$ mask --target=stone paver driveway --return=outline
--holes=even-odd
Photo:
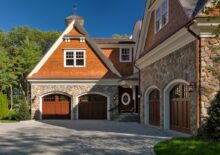
[[[107,154],[118,155],[129,154],[133,155],[142,154],[146,155],[151,154],[151,149],[153,145],[162,140],[172,137],[181,136],[185,136],[180,134],[172,132],[166,132],[160,129],[149,127],[135,123],[124,123],[109,121],[61,121],[55,120],[57,121],[44,121],[40,122],[34,121],[27,121],[19,123],[7,124],[0,124],[0,153],[5,155],[10,154],[17,154],[15,155],[24,154],[55,154],[59,155],[63,154],[65,155],[69,154],[88,155],[98,155]]]

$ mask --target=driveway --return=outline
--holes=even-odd
[[[147,155],[151,155],[151,148],[157,143],[162,140],[174,137],[185,136],[179,133],[171,132],[166,132],[160,129],[152,127],[148,127],[135,123],[125,123],[109,121],[91,121],[87,120],[83,121],[61,121],[55,120],[53,121],[44,121],[40,122],[34,121],[27,121],[18,123],[6,124],[0,124],[0,154],[14,154],[18,155],[23,154],[54,154],[59,155],[63,154],[66,155],[70,154],[85,155],[100,155],[104,154],[121,155],[125,155],[129,154],[134,155],[142,154]]]

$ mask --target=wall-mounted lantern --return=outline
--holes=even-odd
[[[190,83],[190,85],[188,85],[188,92],[191,93],[193,92],[195,87],[195,83]]]

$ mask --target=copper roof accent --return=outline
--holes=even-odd
[[[95,43],[100,44],[135,44],[135,42],[134,41],[130,39],[126,39],[122,38],[123,39],[108,38],[94,38]]]

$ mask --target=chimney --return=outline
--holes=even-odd
[[[75,20],[82,26],[84,26],[84,19],[82,17],[75,15],[74,15],[67,17],[65,20],[66,26],[67,26],[74,20]]]

